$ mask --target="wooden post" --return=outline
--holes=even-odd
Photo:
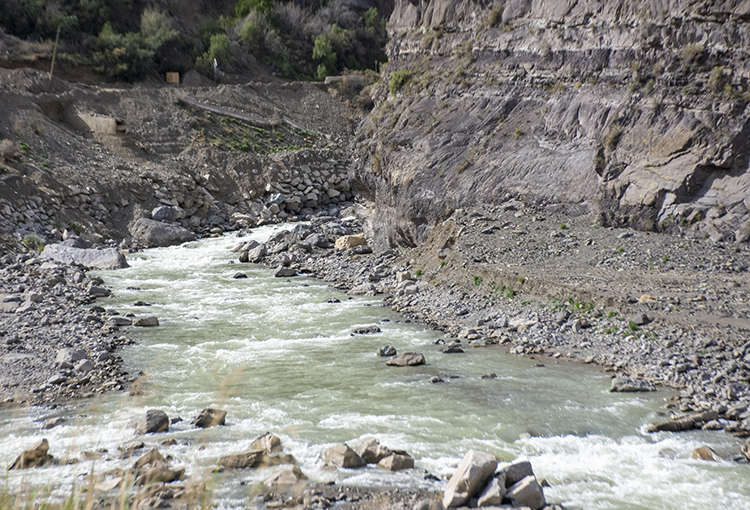
[[[58,46],[59,38],[61,27],[61,25],[58,25],[55,42],[53,50],[53,54],[52,59],[51,66],[49,74],[49,78],[50,82],[52,81],[55,61],[57,48]]]

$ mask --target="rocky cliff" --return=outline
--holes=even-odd
[[[750,1],[640,1],[516,0],[488,2],[460,0],[398,0],[391,16],[388,71],[376,96],[376,107],[359,128],[360,159],[353,174],[357,189],[376,204],[370,223],[381,244],[413,244],[425,239],[431,227],[458,208],[483,203],[499,203],[512,196],[574,214],[589,214],[600,224],[679,232],[716,241],[746,241],[750,235],[750,176],[748,172],[748,52],[750,37]]]

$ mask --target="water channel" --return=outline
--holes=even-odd
[[[219,456],[246,450],[253,438],[269,430],[281,437],[286,452],[293,454],[311,480],[374,486],[417,486],[440,491],[446,482],[425,480],[424,470],[441,478],[449,475],[468,448],[484,449],[504,462],[529,458],[537,475],[552,484],[545,491],[548,501],[583,509],[750,509],[750,466],[729,461],[714,463],[689,459],[693,449],[708,444],[725,458],[739,451],[741,441],[720,432],[645,434],[645,425],[656,420],[668,391],[646,394],[609,394],[610,377],[591,367],[508,355],[496,349],[471,349],[464,354],[442,354],[434,343],[442,334],[407,321],[382,305],[382,297],[350,298],[311,278],[277,279],[268,268],[232,262],[238,257],[228,250],[240,241],[230,236],[170,248],[154,249],[129,256],[130,269],[99,273],[117,296],[98,303],[128,313],[158,315],[161,327],[132,329],[126,333],[139,342],[121,352],[130,373],[146,372],[141,397],[118,393],[53,410],[37,408],[0,413],[0,464],[6,465],[41,436],[48,438],[54,456],[106,449],[115,453],[118,446],[134,442],[133,425],[146,409],[157,408],[184,419],[162,435],[138,438],[168,454],[194,478],[207,479]],[[323,469],[319,458],[326,447],[345,441],[354,447],[374,436],[388,447],[403,449],[415,457],[417,469],[392,474],[376,467],[332,472]],[[128,464],[107,453],[102,458],[67,466],[7,473],[5,482],[12,490],[37,485],[63,495],[94,466],[99,473]],[[246,507],[250,487],[270,475],[274,469],[225,472],[215,481],[214,500],[223,508]],[[389,368],[374,352],[382,345],[424,353],[428,365],[410,368]],[[193,428],[189,421],[207,406],[227,410],[227,426],[202,430]],[[58,415],[70,418],[68,425],[40,432],[41,421]],[[351,336],[353,327],[378,324],[381,334]],[[272,227],[256,230],[252,237],[261,241],[274,231]],[[439,385],[428,382],[432,375],[456,376]],[[149,308],[132,306],[139,299],[153,304]],[[178,443],[166,447],[159,444],[172,437]],[[248,279],[233,279],[238,270],[247,274]],[[481,379],[488,373],[497,373],[497,379]]]

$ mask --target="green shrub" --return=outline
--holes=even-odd
[[[228,65],[230,60],[231,54],[227,38],[225,34],[216,34],[211,36],[209,49],[201,56],[196,61],[196,68],[205,73],[211,73],[213,68],[213,63],[215,59],[219,65],[224,66]]]
[[[474,276],[473,277],[473,281],[474,285],[478,287],[482,283],[483,279],[481,276],[476,275]]]
[[[41,252],[45,245],[45,241],[37,236],[32,234],[29,234],[24,236],[22,243],[29,249],[37,252]]]
[[[267,13],[273,8],[273,0],[239,0],[235,5],[235,13],[236,17],[241,18],[245,17],[252,11],[256,11],[260,13]]]
[[[316,75],[317,79],[322,81],[329,74],[333,73],[335,70],[337,55],[333,48],[332,42],[328,34],[322,33],[317,36],[314,42],[313,53],[312,55],[314,59],[322,61],[318,66]]]
[[[389,90],[391,94],[395,97],[398,91],[406,84],[410,77],[408,70],[400,69],[402,70],[396,70],[392,75],[389,85]]]
[[[377,8],[373,6],[366,11],[364,15],[365,27],[375,27],[378,21],[379,16]]]
[[[111,80],[118,80],[131,81],[144,78],[148,71],[152,69],[154,53],[152,49],[145,47],[140,34],[130,32],[125,34],[117,34],[108,21],[104,26],[94,43],[95,49],[92,55],[95,70]]]
[[[178,32],[172,28],[172,23],[169,17],[163,12],[157,9],[145,9],[141,17],[141,26],[140,33],[144,46],[154,51],[158,50],[163,44],[177,37]]]

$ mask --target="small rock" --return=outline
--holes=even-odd
[[[324,455],[324,462],[328,465],[344,468],[359,468],[365,466],[366,462],[353,450],[347,445],[342,443],[331,447],[325,450]]]
[[[485,487],[479,496],[477,502],[477,507],[496,506],[501,504],[506,492],[505,477],[502,473],[497,477],[493,477]]]
[[[81,360],[75,364],[74,369],[77,373],[84,374],[89,372],[94,369],[94,364],[90,360],[86,359]]]
[[[392,453],[392,454],[384,458],[377,463],[378,466],[384,469],[392,471],[397,471],[414,468],[414,460],[410,455],[403,453]]]
[[[149,409],[141,419],[136,427],[135,431],[136,435],[140,435],[150,433],[157,433],[169,430],[169,419],[166,413],[160,410]]]
[[[273,273],[274,277],[292,277],[297,275],[297,271],[293,268],[285,267],[281,264]]]
[[[201,428],[206,428],[225,424],[225,420],[227,412],[222,410],[211,408],[207,408],[202,410],[192,423],[195,426]]]
[[[8,468],[8,470],[26,469],[36,467],[40,467],[52,461],[53,460],[52,456],[48,454],[49,446],[47,439],[42,439],[31,448],[23,451]]]
[[[425,359],[423,354],[414,352],[407,352],[395,356],[390,358],[386,363],[386,365],[391,366],[397,366],[401,367],[408,366],[416,366],[425,364]]]
[[[633,316],[632,315],[631,321],[635,323],[636,325],[641,326],[650,323],[651,321],[650,317],[646,314],[637,314]]]
[[[371,334],[380,333],[381,329],[375,325],[371,325],[369,326],[359,327],[352,330],[352,334],[362,334],[360,335]]]
[[[462,349],[460,344],[456,342],[449,344],[446,348],[441,351],[443,353],[464,353],[464,350]]]
[[[45,421],[41,428],[44,430],[52,429],[53,428],[64,424],[67,421],[63,418],[61,417],[58,417]]]
[[[247,279],[248,277],[248,275],[244,273],[238,272],[239,273],[235,273],[232,278],[235,279]]]
[[[647,392],[656,391],[656,389],[652,383],[642,379],[634,379],[624,376],[617,376],[612,379],[612,382],[610,392]]]
[[[140,327],[155,327],[160,325],[158,318],[154,316],[149,316],[151,317],[147,317],[137,318],[133,323],[134,325]]]
[[[383,347],[377,349],[377,355],[381,357],[389,357],[396,356],[397,353],[395,348],[391,346],[387,345]]]
[[[691,455],[691,459],[696,459],[708,461],[712,461],[717,462],[721,460],[714,450],[707,446],[703,446],[694,450]]]
[[[393,453],[390,449],[380,444],[377,439],[370,439],[361,445],[356,449],[356,453],[368,464],[376,464]]]
[[[282,451],[282,446],[280,438],[269,432],[266,433],[253,440],[250,446],[250,450],[259,450],[269,454],[273,452]]]

